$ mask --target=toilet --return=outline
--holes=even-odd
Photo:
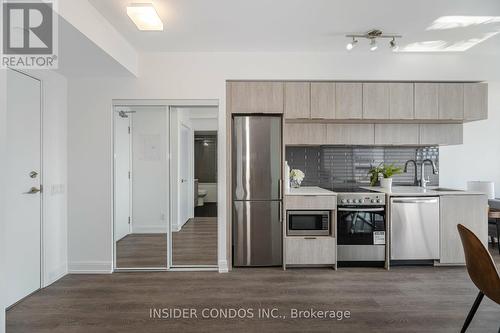
[[[198,199],[197,206],[203,206],[204,204],[204,200],[208,193],[208,191],[204,189],[198,189]]]

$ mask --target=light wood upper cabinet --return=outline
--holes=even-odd
[[[282,82],[268,82],[240,81],[236,81],[234,82],[229,82],[231,95],[228,99],[231,102],[230,109],[232,113],[283,113],[283,108],[284,104],[283,95],[284,95]]]
[[[467,121],[487,119],[488,113],[488,85],[485,83],[464,83],[464,117]]]
[[[284,143],[291,145],[316,145],[325,144],[326,138],[326,128],[327,124],[309,123],[286,123],[284,131]]]
[[[444,120],[464,120],[464,87],[462,83],[439,83],[439,119]]]
[[[437,145],[446,145],[463,144],[463,124],[420,124],[420,144]]]
[[[311,102],[310,98],[311,94],[311,89],[310,91],[311,84],[308,82],[285,82],[285,103],[284,108],[285,118],[290,119],[309,119],[311,114]]]
[[[389,118],[396,120],[410,120],[415,118],[414,109],[414,83],[389,83]]]
[[[449,195],[440,197],[440,264],[465,264],[464,253],[457,228],[457,224],[462,224],[475,233],[485,246],[487,246],[488,230],[487,216],[488,202],[486,195],[464,195],[448,196]]]
[[[363,83],[363,119],[389,119],[389,83]]]
[[[375,124],[375,145],[419,145],[419,124]]]
[[[370,145],[374,144],[374,124],[327,124],[326,144],[341,144],[364,145]]]
[[[362,119],[362,109],[363,105],[362,100],[362,83],[344,82],[337,82],[335,87],[336,91],[336,119]]]
[[[414,83],[414,105],[415,119],[422,120],[437,120],[439,117],[439,83]]]
[[[311,119],[335,119],[336,94],[335,89],[335,82],[311,82]]]

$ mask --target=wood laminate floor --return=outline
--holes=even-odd
[[[54,333],[121,332],[229,332],[233,331],[252,332],[458,332],[475,298],[477,290],[470,280],[464,267],[397,267],[387,271],[375,268],[345,268],[334,271],[330,269],[291,269],[284,272],[278,268],[237,269],[228,274],[204,272],[117,273],[110,275],[68,275],[52,285],[27,298],[7,312],[7,333],[46,332]],[[258,308],[277,308],[280,314],[288,317],[281,319],[205,319],[199,318],[185,319],[150,319],[151,307],[160,308],[194,308],[200,317],[204,308],[229,309],[253,309],[255,315]],[[468,332],[497,333],[500,326],[500,306],[485,297],[472,323]],[[328,310],[349,310],[352,318],[339,321],[328,319],[290,319],[290,312],[293,308],[303,310],[307,309]],[[496,262],[500,265],[498,250],[491,250]]]
[[[217,265],[217,217],[196,217],[189,220],[182,228],[179,232],[172,233],[173,257],[172,261],[174,265]]]
[[[212,217],[196,217],[189,220],[180,231],[172,233],[173,249],[173,265],[217,265],[217,219]],[[117,268],[139,268],[166,267],[167,257],[167,234],[130,234],[118,241],[116,248]]]

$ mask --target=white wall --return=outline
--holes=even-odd
[[[132,109],[138,111],[131,115],[132,119],[132,233],[166,233],[169,213],[168,206],[168,162],[167,155],[169,139],[168,134],[168,120],[166,107],[137,107]]]
[[[6,144],[5,146],[6,138],[6,101],[7,97],[6,90],[6,69],[0,69],[0,156],[6,156]],[[5,167],[5,163],[0,163],[0,267],[5,267],[5,254],[6,252],[3,244],[5,244],[4,211],[5,196],[3,190],[5,182],[5,176],[6,172]],[[5,270],[0,269],[0,333],[5,333],[5,288],[6,288],[5,281]]]
[[[191,53],[151,54],[142,56],[140,68],[141,76],[136,79],[83,79],[70,81],[69,92],[69,224],[69,261],[75,263],[88,263],[88,268],[100,268],[105,271],[111,269],[111,214],[112,210],[111,171],[111,100],[115,98],[150,99],[219,99],[219,132],[218,136],[219,184],[221,189],[225,189],[226,134],[225,129],[225,79],[262,79],[407,80],[477,80],[500,81],[500,66],[496,56],[467,55],[462,53],[448,54],[393,54],[389,53],[351,54],[343,53]],[[500,88],[495,82],[490,89],[490,120],[467,125],[464,146],[443,151],[441,162],[441,175],[445,186],[451,181],[442,175],[452,173],[456,183],[471,179],[471,170],[488,178],[497,179],[500,161],[485,154],[477,161],[470,159],[459,165],[455,165],[455,161],[461,161],[469,151],[482,150],[489,143],[489,150],[496,153],[500,150],[500,131],[490,136],[488,129],[494,126],[500,107],[498,100]],[[218,195],[219,236],[219,270],[227,269],[226,254],[226,221],[225,192],[221,190]],[[470,129],[477,127],[477,132],[484,133],[480,142],[472,141]],[[84,179],[83,174],[93,175]]]

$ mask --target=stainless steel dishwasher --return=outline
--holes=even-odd
[[[391,260],[426,260],[439,259],[439,197],[398,197],[390,199],[390,211],[391,229],[390,227]]]

